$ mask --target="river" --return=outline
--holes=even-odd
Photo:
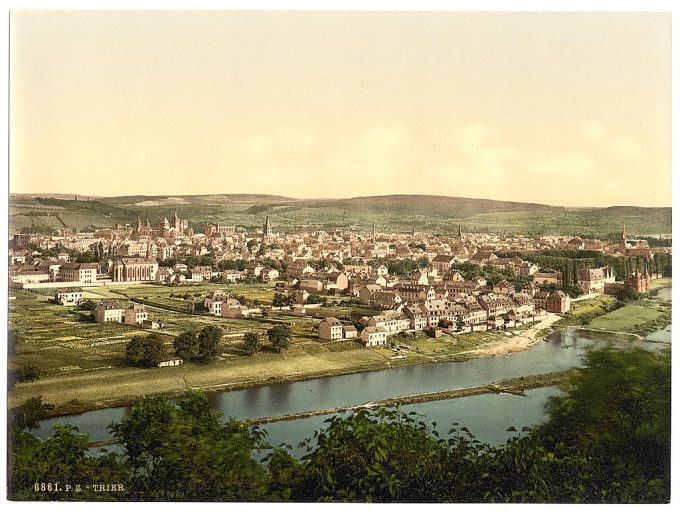
[[[447,362],[344,375],[236,391],[210,393],[211,405],[227,417],[232,416],[238,419],[250,419],[366,403],[374,400],[418,393],[460,388],[490,383],[502,379],[564,370],[582,365],[582,358],[588,347],[601,346],[605,343],[581,338],[575,330],[554,333],[525,351],[507,356],[478,358],[462,362]],[[528,390],[527,397],[490,394],[403,406],[404,411],[415,411],[425,416],[426,423],[437,421],[441,435],[446,434],[453,422],[466,426],[482,441],[499,445],[513,434],[506,431],[509,426],[521,427],[535,425],[545,420],[544,408],[550,396],[558,392],[557,387]],[[47,419],[41,423],[36,435],[42,438],[49,436],[55,424],[68,424],[78,427],[79,431],[89,433],[92,441],[109,439],[108,423],[121,421],[127,414],[129,407],[118,407]],[[324,416],[303,419],[264,425],[274,446],[286,442],[295,447],[302,440],[323,425]]]

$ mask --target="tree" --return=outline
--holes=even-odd
[[[217,326],[210,325],[203,328],[198,334],[198,356],[205,361],[217,356],[220,352],[220,344],[223,334],[223,330]]]
[[[268,338],[274,348],[280,353],[282,349],[287,349],[290,343],[291,334],[290,331],[290,327],[280,324],[273,327],[267,331]]]
[[[194,329],[190,331],[183,331],[176,337],[173,343],[176,355],[186,361],[194,360],[197,356],[199,351],[198,338],[197,333]]]
[[[78,305],[78,309],[85,311],[92,311],[96,310],[98,304],[90,299],[88,299],[83,301]]]
[[[265,467],[253,459],[252,453],[262,445],[263,435],[258,429],[250,429],[232,418],[225,423],[220,423],[220,414],[212,411],[206,394],[198,391],[188,391],[177,406],[163,399],[146,397],[137,401],[127,418],[120,423],[111,425],[112,431],[123,447],[130,469],[131,477],[129,494],[133,498],[144,500],[201,501],[263,501],[266,497],[268,477]]]
[[[125,363],[128,365],[144,367],[151,367],[156,366],[165,359],[166,353],[162,337],[158,333],[154,333],[147,336],[134,336],[126,346]]]
[[[245,345],[251,355],[256,351],[258,347],[260,342],[258,334],[255,332],[246,332],[243,339]]]

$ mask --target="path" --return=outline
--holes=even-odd
[[[526,349],[536,342],[536,337],[539,332],[549,327],[561,319],[561,317],[553,313],[547,313],[546,318],[542,320],[522,333],[506,340],[501,340],[500,343],[471,350],[459,353],[462,354],[499,355],[504,355],[522,351]]]

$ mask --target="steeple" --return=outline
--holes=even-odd
[[[458,238],[462,240],[462,230],[461,226],[459,226],[458,231]]]
[[[263,237],[268,237],[272,235],[272,229],[269,218],[269,215],[267,215],[263,227]]]
[[[625,243],[627,241],[627,237],[625,227],[625,222],[622,226],[622,230],[621,234],[620,241],[621,242]]]

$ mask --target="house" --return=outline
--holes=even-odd
[[[99,323],[106,323],[111,322],[122,323],[124,315],[124,309],[116,302],[110,301],[106,301],[100,303],[95,310],[95,321]]]
[[[615,283],[615,275],[613,269],[607,266],[605,267],[590,269],[577,269],[577,284],[582,289],[585,294],[594,293],[604,293],[604,288],[606,283]]]
[[[229,318],[246,318],[251,316],[254,314],[260,314],[262,311],[258,308],[250,308],[241,304],[237,299],[229,298],[221,305],[221,316]]]
[[[368,327],[382,327],[389,333],[398,333],[407,330],[410,326],[410,322],[408,318],[404,313],[391,310],[386,311],[382,311],[379,315],[375,315],[369,318],[367,324]]]
[[[62,263],[59,269],[59,275],[61,280],[67,282],[74,282],[78,281],[82,283],[94,283],[97,279],[97,269],[98,265],[95,263]]]
[[[226,270],[221,273],[221,278],[222,282],[227,283],[236,283],[242,281],[246,279],[247,275],[244,271],[232,270]]]
[[[432,261],[432,266],[438,273],[443,275],[447,273],[455,262],[456,258],[451,255],[437,255]]]
[[[226,291],[222,290],[216,289],[206,296],[203,305],[205,309],[209,311],[211,315],[222,316],[222,304],[228,299],[229,295]]]
[[[156,282],[164,284],[170,284],[173,280],[174,272],[171,268],[165,267],[161,267],[156,274]]]
[[[469,261],[474,264],[481,265],[491,264],[493,261],[499,258],[491,251],[480,250],[471,257]]]
[[[330,340],[336,340],[343,339],[343,328],[342,324],[338,319],[333,317],[323,319],[318,325],[319,335],[319,339]]]
[[[352,325],[345,325],[342,327],[343,331],[343,338],[348,339],[355,338],[358,336],[358,332],[356,327]]]
[[[308,291],[304,290],[296,290],[292,292],[296,304],[305,304],[310,294]]]
[[[279,272],[277,269],[269,268],[263,268],[259,275],[261,280],[264,282],[270,282],[275,280],[279,278]]]
[[[563,313],[569,311],[570,307],[570,300],[569,296],[560,290],[557,290],[550,293],[547,298],[546,303],[546,311],[554,313]]]
[[[529,282],[523,287],[522,288],[522,292],[532,297],[540,290],[533,282]]]
[[[549,295],[549,292],[541,291],[536,291],[533,296],[534,306],[536,310],[540,309],[547,310],[547,299]]]
[[[48,273],[42,271],[34,270],[27,270],[21,269],[16,271],[10,271],[10,280],[12,283],[31,284],[50,281],[50,277]]]
[[[402,311],[406,316],[409,320],[409,328],[417,330],[424,330],[427,326],[427,311],[423,309],[422,305],[412,304],[414,305],[407,305],[402,308]]]
[[[191,269],[192,275],[196,274],[201,276],[204,281],[211,281],[213,271],[211,266],[196,266]]]
[[[180,365],[184,363],[183,359],[179,357],[172,357],[158,363],[158,367],[167,367]]]
[[[525,277],[529,277],[539,271],[539,267],[535,264],[525,261],[518,268],[518,272],[520,276]]]
[[[549,284],[562,285],[562,272],[536,272],[531,276],[533,282],[539,285],[551,285]]]
[[[378,276],[380,277],[384,277],[388,275],[389,274],[387,266],[380,264],[373,268],[373,273]]]
[[[124,323],[130,325],[135,325],[144,324],[148,319],[148,314],[143,305],[139,304],[134,304],[125,310],[124,315]]]
[[[286,268],[286,272],[289,277],[303,278],[312,274],[315,272],[315,269],[309,265],[305,260],[299,260],[292,263]]]
[[[512,284],[511,284],[506,280],[502,280],[493,286],[493,292],[496,293],[508,294],[512,291],[514,291],[514,288]]]
[[[386,346],[387,342],[387,331],[382,327],[366,327],[361,333],[360,338],[367,348],[370,347],[379,347]]]
[[[58,303],[64,305],[77,305],[83,300],[84,296],[83,289],[81,288],[60,288],[55,291],[54,300]]]

